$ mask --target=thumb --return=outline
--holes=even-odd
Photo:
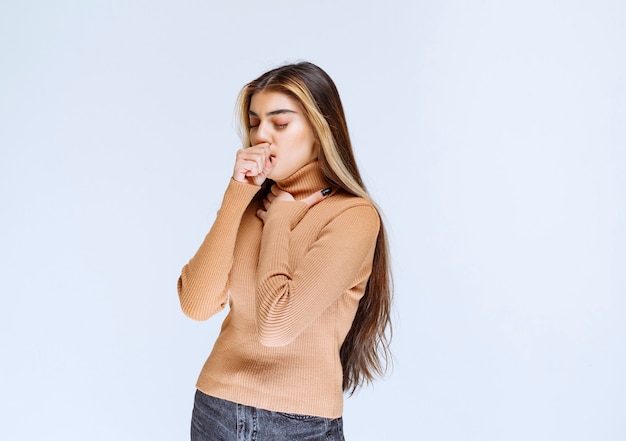
[[[332,189],[333,188],[329,187],[319,191],[318,191],[314,193],[303,199],[302,198],[302,202],[305,202],[309,207],[310,208],[320,202],[327,197],[332,193]]]

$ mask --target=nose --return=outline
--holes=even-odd
[[[267,123],[261,122],[258,126],[256,131],[251,142],[255,145],[261,143],[267,143],[271,144],[271,135],[270,131],[271,129]]]

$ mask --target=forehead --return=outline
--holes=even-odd
[[[298,101],[292,97],[284,93],[275,91],[259,91],[252,95],[250,103],[250,110],[259,115],[269,112],[281,109],[285,109],[300,112],[301,107]]]

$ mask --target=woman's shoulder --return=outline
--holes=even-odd
[[[381,220],[377,209],[375,205],[372,201],[365,198],[353,195],[342,190],[339,190],[333,193],[319,204],[320,210],[316,216],[317,220],[316,227],[322,230],[328,228],[327,231],[331,231],[337,234],[343,234],[347,232],[356,240],[354,235],[358,232],[358,236],[368,243],[379,234]]]
[[[364,206],[368,206],[374,209],[376,209],[375,205],[371,200],[358,196],[349,193],[341,189],[339,189],[332,193],[330,198],[327,199],[335,203],[339,206],[349,207]]]
[[[328,209],[333,212],[335,216],[339,215],[344,212],[353,211],[359,211],[360,215],[373,219],[378,219],[379,217],[378,210],[372,201],[368,199],[354,195],[340,189],[333,193],[332,193],[330,197],[324,201],[327,205]]]

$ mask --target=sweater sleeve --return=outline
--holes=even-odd
[[[308,211],[303,202],[280,202],[272,205],[269,210],[263,232],[257,277],[257,324],[260,341],[267,346],[285,346],[293,340],[347,290],[353,287],[355,280],[365,263],[372,260],[380,224],[379,215],[373,206],[363,204],[347,208],[325,226],[294,268],[289,266],[290,232]]]
[[[186,315],[195,320],[206,320],[226,306],[228,298],[228,277],[233,261],[233,254],[237,235],[242,215],[252,199],[261,187],[240,182],[231,179],[214,223],[197,252],[182,269],[177,286],[181,308]]]

